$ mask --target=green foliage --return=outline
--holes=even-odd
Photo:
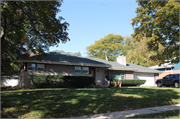
[[[146,81],[146,80],[132,79],[122,79],[122,86],[135,86],[144,84]],[[111,80],[110,84],[111,82],[111,86],[115,87],[113,86],[115,86],[113,82],[114,80],[118,85],[118,79],[115,79]]]
[[[99,85],[95,85],[95,88],[101,88],[101,86]]]
[[[74,55],[79,56],[81,56],[81,53],[79,51],[78,53],[76,52],[75,51]]]
[[[134,45],[135,45],[133,41],[133,38],[128,36],[126,36],[124,40],[124,44],[122,54],[126,56],[127,56],[127,51],[129,50],[133,50],[134,49]]]
[[[137,41],[141,41],[143,37],[146,37],[146,43],[148,46],[149,50],[157,52],[157,53],[151,56],[151,59],[160,61],[162,63],[166,62],[164,61],[172,59],[172,63],[176,63],[179,62],[179,43],[178,45],[179,39],[179,9],[180,5],[178,1],[168,0],[170,1],[152,1],[154,0],[148,1],[141,1],[137,0],[139,6],[136,10],[137,15],[136,17],[132,19],[132,25],[134,28],[134,34],[132,34],[133,38]],[[161,49],[161,45],[166,48],[165,49]],[[176,59],[172,58],[176,57]]]
[[[31,75],[30,77],[33,85],[34,85],[39,88],[48,87],[85,87],[90,85],[94,82],[94,78],[93,77],[83,76],[71,76],[55,75]]]
[[[150,58],[152,56],[156,54],[158,54],[154,51],[150,51],[149,52],[148,47],[146,43],[146,38],[141,39],[138,43],[138,41],[135,41],[133,44],[133,48],[127,50],[126,59],[128,63],[131,63],[147,67],[157,65],[161,62],[157,60],[155,60],[155,61]],[[161,51],[163,49],[165,48],[161,45],[159,46]]]
[[[67,83],[64,82],[64,76],[60,75],[48,75],[46,79],[48,85],[49,83],[51,87],[65,87],[63,86]]]
[[[79,52],[71,53],[73,52],[67,52],[66,54],[74,55],[77,56],[81,56],[81,53]],[[65,53],[64,50],[63,52]]]
[[[93,84],[94,80],[94,78],[93,77],[85,76],[64,76],[65,83],[66,81],[68,85],[75,87],[85,87],[90,85]]]
[[[31,80],[32,84],[36,86],[37,87],[41,87],[39,88],[43,87],[46,87],[48,84],[46,78],[47,80],[47,75],[30,75]]]
[[[87,47],[86,50],[87,48],[87,53],[89,57],[93,57],[102,59],[106,59],[106,58],[110,61],[116,61],[116,57],[120,55],[122,53],[123,47],[123,39],[125,38],[120,35],[108,34],[108,35],[103,38],[102,38],[99,40],[95,41],[95,43],[94,44]]]
[[[150,107],[161,106],[175,104],[179,104],[180,100],[179,95],[180,97],[179,89],[175,88],[169,88],[165,87],[160,88],[156,87],[122,87],[121,89],[113,88],[79,88],[75,89],[59,88],[54,88],[32,89],[25,89],[13,90],[13,89],[5,91],[1,91],[1,118],[65,118],[76,117],[86,115],[102,114],[103,113],[119,111],[126,110],[138,109]],[[170,113],[166,113],[166,116],[160,118],[167,118]],[[153,119],[153,116],[149,117]],[[159,118],[161,117],[156,117]]]
[[[48,51],[49,47],[52,46],[57,46],[59,42],[65,43],[68,39],[69,41],[67,30],[69,24],[65,22],[63,22],[64,18],[60,17],[56,19],[56,14],[60,11],[59,7],[61,6],[62,0],[58,1],[5,1],[1,2],[1,26],[3,31],[4,32],[0,34],[1,36],[1,61],[2,63],[1,68],[1,72],[3,72],[6,74],[10,74],[13,72],[18,70],[18,68],[19,60],[23,58],[28,57],[30,56],[30,52],[34,54],[39,53],[40,56],[37,58],[40,59],[45,55],[45,51]]]

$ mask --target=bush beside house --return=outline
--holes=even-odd
[[[32,75],[30,76],[32,85],[36,86],[38,88],[61,88],[78,87],[76,88],[84,87],[88,86],[94,83],[94,79],[93,77],[85,76],[71,76],[55,75]]]
[[[122,79],[122,86],[135,86],[144,84],[146,81],[147,80],[133,79]],[[115,81],[118,85],[118,79],[112,79],[114,80],[110,80],[110,84],[113,88],[115,85],[113,82]]]

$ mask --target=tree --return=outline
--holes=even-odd
[[[104,59],[111,61],[116,61],[116,57],[122,53],[123,47],[123,41],[124,37],[120,36],[122,35],[109,34],[108,35],[103,38],[102,38],[99,40],[95,41],[95,43],[94,44],[87,47],[86,50],[87,48],[87,53],[89,57],[94,57]]]
[[[140,42],[136,41],[133,46],[133,48],[127,50],[127,52],[126,59],[128,63],[131,63],[147,67],[157,65],[161,62],[157,60],[155,61],[149,58],[151,57],[151,56],[156,54],[156,52],[154,51],[149,51],[147,47],[148,47],[146,43],[146,39],[145,37],[142,39],[140,39]],[[162,45],[160,46],[160,50],[164,49]]]
[[[61,51],[62,53],[71,55],[80,56],[81,56],[81,53],[80,52],[76,53],[78,52],[73,53],[71,52],[67,52]]]
[[[76,52],[75,51],[74,55],[79,56],[81,56],[81,53],[79,51],[78,53]]]
[[[179,62],[179,34],[179,10],[180,6],[179,2],[173,1],[172,0],[168,1],[153,1],[155,0],[147,1],[143,1],[137,0],[139,6],[136,11],[137,15],[136,17],[132,19],[132,26],[133,26],[135,30],[133,34],[132,33],[133,39],[134,37],[136,41],[140,41],[144,36],[147,38],[146,41],[149,50],[154,51],[158,52],[150,57],[152,58],[150,59],[161,61],[159,62],[164,64],[165,60],[169,60],[171,59],[173,64],[174,63]],[[160,45],[161,45],[166,48],[161,50],[160,49]]]
[[[41,56],[37,58],[40,59],[45,55],[45,51],[48,51],[50,46],[57,46],[60,42],[64,43],[68,40],[70,40],[68,37],[67,28],[69,24],[65,22],[63,22],[64,19],[62,17],[56,18],[56,14],[60,11],[59,7],[61,6],[62,2],[62,0],[58,1],[23,1],[5,1],[1,3],[1,25],[4,33],[1,38],[1,72],[8,74],[9,74],[18,69],[19,60],[25,57],[26,57],[30,56],[30,52],[34,54],[38,53]]]
[[[123,49],[122,54],[126,56],[127,56],[127,51],[129,50],[133,50],[134,48],[134,43],[132,37],[126,36],[125,40],[124,41]]]

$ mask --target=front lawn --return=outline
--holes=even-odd
[[[5,91],[1,91],[1,117],[4,118],[11,118],[9,117],[16,118],[56,118],[71,117],[78,116],[95,114],[102,113],[107,113],[117,111],[129,110],[133,109],[165,105],[176,104],[180,102],[179,95],[179,89],[175,88],[169,88],[165,87],[161,88],[153,87],[125,87],[121,88],[82,88],[70,89],[56,88],[34,89],[15,90]]]

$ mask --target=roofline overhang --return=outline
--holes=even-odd
[[[142,73],[164,73],[161,71],[143,71],[145,70],[141,71],[143,70],[137,70],[139,71],[134,71],[139,73],[141,72]]]
[[[128,68],[115,68],[111,67],[111,68],[108,69],[111,70],[120,70],[133,71],[138,71],[138,69]]]
[[[79,63],[65,62],[61,62],[47,61],[41,60],[43,61],[35,60],[20,60],[20,62],[25,62],[23,63],[27,62],[38,63],[51,64],[55,64],[68,65],[72,65],[83,66],[87,66],[100,67],[107,67],[105,68],[113,67],[111,65],[107,64],[98,64],[84,63]]]
[[[112,70],[122,70],[131,71],[138,72],[151,73],[164,73],[161,71],[146,71],[142,70],[144,71],[138,69],[130,68],[111,68],[113,67],[107,69]]]

